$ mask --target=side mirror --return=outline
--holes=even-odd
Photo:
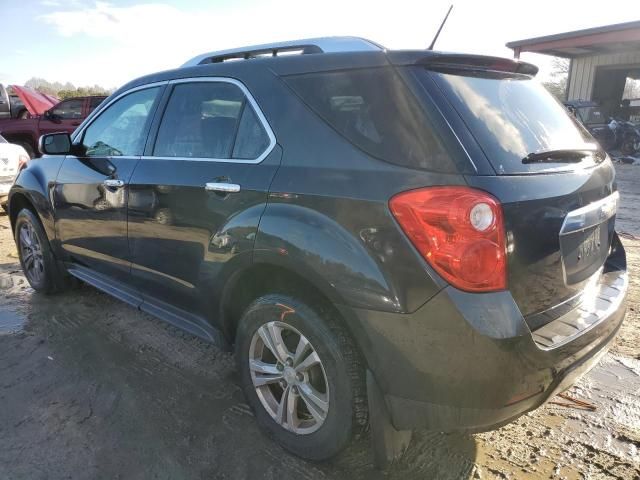
[[[55,155],[65,155],[70,153],[71,149],[71,139],[69,134],[65,132],[61,133],[55,133],[42,135],[39,140],[39,145],[38,143],[39,150],[42,154]]]

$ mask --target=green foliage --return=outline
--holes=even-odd
[[[547,90],[555,96],[559,101],[566,101],[569,65],[569,60],[567,59],[555,57],[552,63],[553,69],[549,79],[542,84],[547,88]]]
[[[97,85],[81,87],[76,87],[70,82],[63,83],[57,82],[50,82],[44,79],[36,77],[33,77],[26,82],[25,86],[46,94],[54,96],[62,100],[68,98],[80,96],[101,95],[108,95],[113,92],[113,89],[107,89],[101,86]]]

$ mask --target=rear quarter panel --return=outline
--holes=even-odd
[[[388,200],[398,192],[430,185],[466,184],[462,175],[433,173],[395,166],[369,157],[338,134],[318,117],[283,84],[276,82],[268,92],[263,92],[259,87],[252,91],[269,120],[283,151],[282,163],[272,183],[267,207],[261,219],[255,243],[254,262],[278,264],[302,275],[321,287],[334,302],[376,310],[402,312],[416,310],[445,285],[418,254],[397,225],[388,208]]]

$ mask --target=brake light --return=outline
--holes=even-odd
[[[18,160],[18,171],[20,171],[27,166],[27,165],[29,161],[30,160],[28,156],[23,154],[20,154]]]
[[[431,266],[450,284],[462,290],[474,292],[484,292],[506,289],[505,231],[502,210],[499,201],[485,192],[467,187],[454,186],[450,187],[432,187],[408,191],[395,195],[389,202],[390,210],[411,242]]]

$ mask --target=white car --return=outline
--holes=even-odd
[[[9,143],[0,135],[0,206],[6,210],[9,191],[18,173],[29,161],[29,156],[23,147],[15,144]]]

